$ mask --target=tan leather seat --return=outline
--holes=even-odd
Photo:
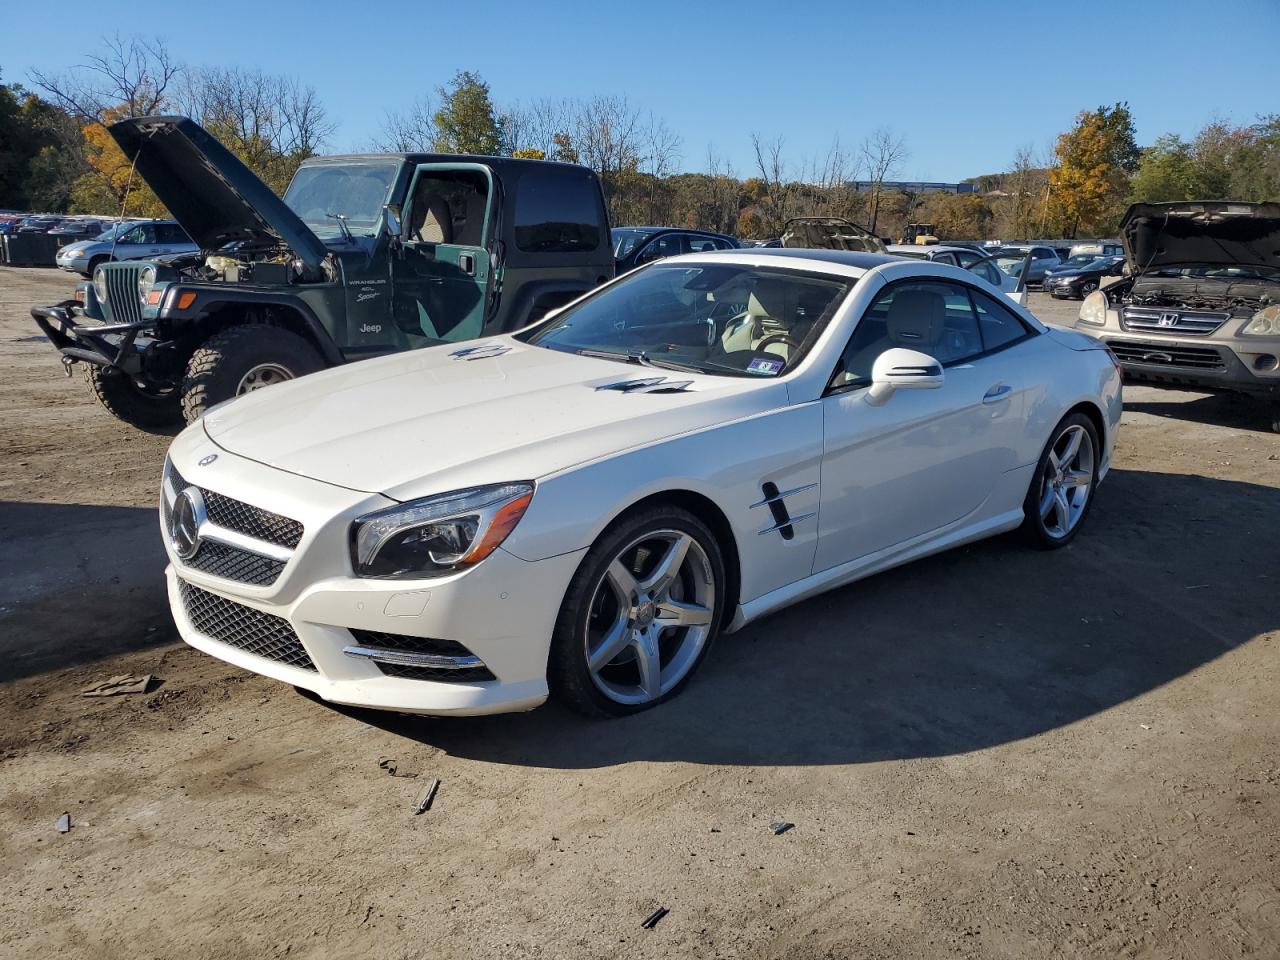
[[[420,193],[414,202],[413,239],[424,243],[453,243],[453,220],[449,204],[438,194],[428,192],[424,194]]]
[[[743,316],[730,323],[721,337],[721,348],[726,353],[745,350],[758,350],[760,345],[771,337],[786,335],[791,341],[797,341],[800,332],[791,330],[796,318],[796,291],[794,285],[784,281],[762,278],[757,280],[747,299],[747,307]],[[780,341],[775,341],[764,348],[765,352],[789,359],[791,347]]]
[[[943,337],[946,323],[946,305],[943,297],[934,291],[905,289],[895,293],[888,310],[886,320],[887,333],[890,344],[932,354]]]

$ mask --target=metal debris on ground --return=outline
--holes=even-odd
[[[59,833],[68,833],[71,828],[71,821],[69,812],[64,812],[58,819],[56,822],[56,827]]]
[[[99,697],[126,694],[140,694],[146,692],[153,679],[152,675],[125,674],[112,677],[91,686],[82,691],[82,696]]]
[[[657,924],[661,920],[670,912],[667,907],[660,907],[642,922],[641,927],[645,929],[653,929]]]
[[[409,778],[417,778],[417,773],[401,769],[397,760],[393,758],[381,757],[378,762],[378,766],[387,771],[392,777]]]
[[[793,823],[784,821],[770,823],[770,828],[775,835],[779,835],[786,832],[795,826]]]
[[[433,779],[429,784],[425,786],[416,799],[414,809],[414,814],[418,815],[430,809],[437,791],[440,784],[440,779]]]

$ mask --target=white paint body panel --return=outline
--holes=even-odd
[[[934,277],[986,287],[966,270],[939,264],[887,259],[870,269],[761,251],[733,253],[731,261],[820,272],[856,280],[845,302],[802,362],[780,379],[727,378],[647,368],[553,352],[505,336],[478,342],[508,349],[498,356],[462,361],[447,346],[362,362],[247,395],[190,426],[174,441],[169,456],[187,482],[303,522],[304,538],[275,585],[255,587],[201,573],[184,565],[168,544],[170,595],[179,629],[191,645],[245,667],[315,691],[330,701],[422,713],[479,713],[531,708],[547,696],[546,669],[551,633],[569,582],[587,549],[613,520],[642,499],[678,492],[719,511],[731,531],[740,583],[730,628],[822,590],[938,550],[1017,526],[1031,473],[1051,430],[1072,406],[1089,403],[1105,418],[1104,470],[1122,409],[1119,377],[1106,352],[1088,338],[1065,343],[1022,309],[1014,308],[1037,335],[995,354],[947,370],[942,389],[898,392],[879,408],[864,402],[864,389],[824,396],[832,371],[859,318],[885,283],[910,277]],[[466,572],[415,581],[369,580],[353,575],[349,551],[350,523],[363,513],[403,501],[475,485],[526,480],[537,484],[529,510],[497,552]],[[307,672],[247,654],[194,631],[176,594],[178,577],[230,600],[287,619],[319,669]],[[492,670],[497,681],[463,684],[384,677],[374,664],[343,655],[351,627],[462,642]],[[782,490],[802,488],[784,501],[791,516],[815,515],[795,524],[793,539],[759,532],[774,524],[767,507],[758,506],[766,480]],[[596,390],[604,384],[651,375],[693,381],[685,392],[664,394]],[[995,383],[1012,388],[998,404],[981,402]],[[700,254],[663,262],[713,261],[730,255]]]

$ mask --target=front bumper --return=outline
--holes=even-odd
[[[446,577],[411,581],[360,579],[351,573],[348,545],[349,524],[356,516],[391,502],[381,496],[357,492],[289,474],[220,450],[196,423],[175,440],[170,456],[186,483],[298,521],[305,532],[276,580],[268,585],[250,585],[203,572],[179,559],[166,533],[168,599],[181,637],[191,646],[243,668],[310,690],[332,703],[421,714],[466,715],[528,710],[547,698],[546,670],[550,641],[565,590],[585,551],[579,550],[537,561],[524,561],[500,548],[472,570]],[[495,679],[475,681],[416,679],[393,674],[365,655],[346,651],[362,644],[353,631],[458,642],[482,662]],[[263,644],[243,644],[238,624],[264,615],[282,620],[307,656],[249,652],[247,646],[263,651]],[[184,597],[183,583],[235,605],[230,616],[239,620],[225,627],[204,617],[205,630],[197,629]],[[213,454],[217,462],[199,465]]]
[[[89,264],[89,258],[86,256],[76,256],[69,258],[56,257],[55,260],[57,266],[62,269],[79,274],[84,274],[88,272]]]
[[[1256,344],[1194,338],[1153,338],[1078,325],[1078,329],[1088,332],[1104,341],[1116,356],[1127,375],[1147,381],[1264,394],[1280,391],[1280,369],[1260,370],[1257,365],[1280,356],[1280,344],[1263,340]]]
[[[82,324],[73,310],[81,305],[75,300],[63,302],[53,306],[31,308],[30,313],[45,335],[67,360],[78,360],[101,366],[126,366],[139,333],[155,325],[152,321],[116,324]]]

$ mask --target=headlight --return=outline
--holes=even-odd
[[[1106,319],[1107,297],[1102,291],[1098,290],[1086,297],[1082,303],[1078,316],[1080,321],[1084,323],[1101,326],[1105,325]]]
[[[94,272],[93,279],[93,283],[95,294],[99,303],[106,303],[108,298],[108,293],[105,272],[103,267],[99,266]]]
[[[138,277],[137,286],[140,299],[145,305],[148,296],[155,284],[156,280],[156,271],[155,267],[150,265],[143,268]]]
[[[1241,336],[1280,337],[1280,304],[1272,304],[1256,312],[1248,323],[1241,331]]]
[[[358,576],[387,579],[408,579],[437,576],[479,563],[504,541],[528,509],[535,487],[529,481],[458,490],[399,505],[359,517],[352,525],[351,544],[353,566]]]

